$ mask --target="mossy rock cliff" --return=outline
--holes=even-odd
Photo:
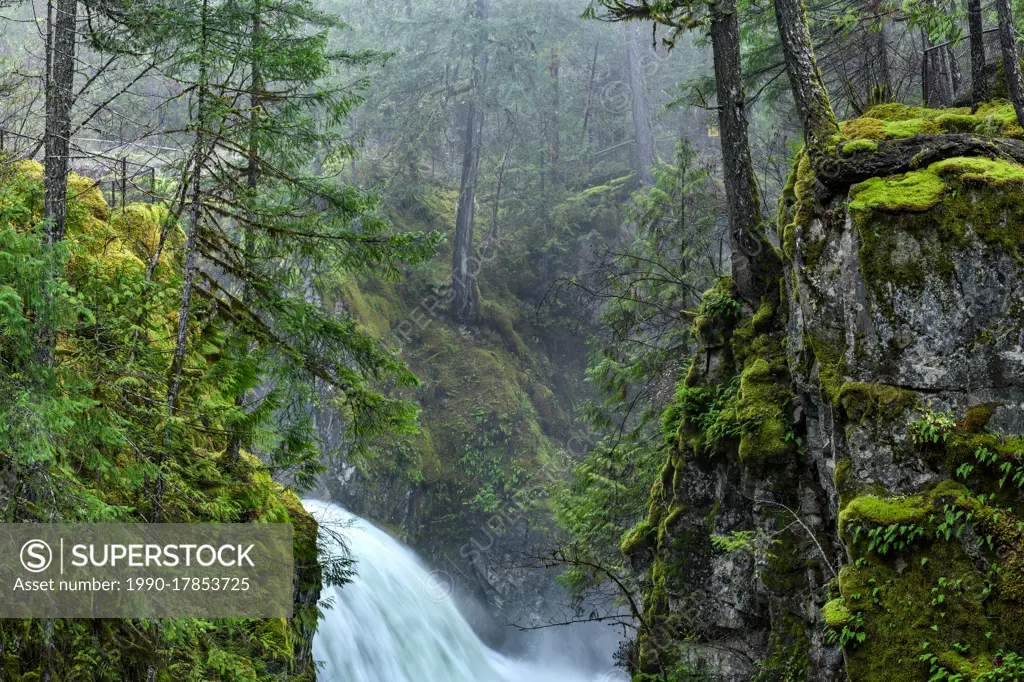
[[[779,206],[778,229],[784,266],[779,288],[756,311],[733,298],[728,280],[707,294],[695,331],[701,345],[665,419],[671,450],[662,479],[653,488],[650,515],[622,545],[636,565],[647,566],[640,658],[644,673],[701,674],[716,680],[848,680],[854,682],[1024,679],[1024,456],[1024,164],[981,152],[933,159],[898,174],[873,176],[840,188],[816,176],[807,155],[801,154]],[[843,126],[839,154],[871,154],[888,140],[962,133],[1010,140],[1024,134],[1007,104],[996,101],[977,110],[932,111],[898,105],[879,106]]]

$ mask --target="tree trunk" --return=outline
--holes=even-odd
[[[877,85],[879,93],[884,99],[878,102],[888,101],[892,97],[891,74],[889,55],[889,23],[883,18],[881,23],[881,27],[878,33],[877,43],[879,60],[878,69]]]
[[[839,131],[837,122],[815,58],[803,6],[801,0],[775,0],[776,15],[786,67],[797,109],[802,121],[807,147],[812,159],[823,154]]]
[[[641,60],[641,50],[638,36],[633,22],[626,22],[624,26],[627,33],[627,53],[629,84],[631,94],[632,114],[635,141],[633,162],[639,188],[647,188],[654,185],[653,168],[654,144],[648,105],[646,98],[645,77]]]
[[[475,275],[473,271],[472,258],[476,186],[480,151],[479,133],[483,123],[482,98],[488,60],[487,53],[480,54],[481,46],[474,43],[473,54],[474,68],[472,94],[467,108],[463,146],[462,170],[452,258],[452,315],[458,322],[475,323],[478,315]],[[474,17],[480,20],[487,20],[487,0],[475,0]]]
[[[1014,106],[1019,124],[1024,125],[1024,81],[1022,81],[1021,73],[1015,46],[1015,28],[1010,0],[995,0],[998,17],[998,30],[1002,54],[1003,68],[1007,81],[1010,98]]]
[[[984,33],[981,0],[967,0],[970,37],[971,70],[972,84],[972,111],[976,111],[979,104],[987,100],[989,96],[986,69],[986,57],[984,39]]]
[[[406,17],[408,20],[412,20],[414,15],[413,12],[413,5],[412,0],[405,0],[405,7]]]
[[[47,238],[51,246],[63,240],[66,223],[67,195],[70,148],[71,111],[73,97],[74,59],[76,40],[77,0],[57,0],[54,9],[51,50],[48,58],[50,69],[46,94],[44,204],[44,218],[48,221]]]
[[[208,86],[207,60],[208,56],[208,35],[207,31],[208,1],[204,0],[202,7],[201,24],[201,40],[197,81],[196,137],[194,144],[194,163],[191,181],[191,196],[188,228],[184,248],[185,256],[183,281],[175,350],[171,364],[167,398],[168,411],[172,416],[176,409],[180,389],[183,365],[187,347],[187,338],[195,271],[197,240],[202,203],[201,184],[206,148],[206,101]]]
[[[250,85],[250,126],[246,172],[246,186],[249,193],[249,202],[255,198],[260,178],[260,167],[259,128],[264,86],[261,57],[262,23],[262,9],[260,0],[255,0],[251,27],[252,71]],[[251,226],[243,226],[242,235],[242,255],[246,271],[250,268],[252,243]],[[233,465],[238,461],[242,444],[240,434],[232,434],[228,449],[229,460]],[[251,291],[248,282],[242,281],[241,302],[248,307],[251,297]],[[235,406],[241,410],[247,400],[243,392],[235,397]]]
[[[551,183],[556,186],[560,181],[558,166],[560,159],[560,84],[559,80],[560,60],[558,48],[551,48],[551,58],[549,70],[552,81],[552,105],[553,109],[550,147],[551,151]]]
[[[961,94],[963,90],[963,74],[952,45],[946,45],[946,56],[949,66],[949,71],[954,95],[952,103],[954,105]]]
[[[730,229],[732,274],[740,296],[752,306],[759,306],[764,284],[758,274],[761,265],[757,262],[762,255],[767,258],[773,255],[765,237],[757,185],[752,163],[748,135],[748,124],[742,81],[739,28],[735,0],[722,0],[711,5],[711,25],[710,29],[716,82],[724,181]]]
[[[594,85],[598,53],[600,42],[598,41],[595,45],[590,71],[586,93],[586,98],[580,142],[580,154],[579,158],[580,166],[578,175],[578,179],[582,179],[584,171],[584,162],[586,151],[586,146],[591,140],[587,137],[590,132],[590,127],[589,127],[593,103]]]
[[[77,0],[57,0],[48,11],[47,48],[46,103],[44,145],[44,219],[46,223],[45,246],[51,254],[55,246],[63,240],[66,227],[67,205],[67,188],[70,151],[71,111],[73,100],[74,67],[77,21]],[[55,335],[52,312],[49,308],[52,302],[48,286],[44,285],[44,302],[36,332],[37,351],[40,361],[47,366],[52,366],[55,358]],[[49,273],[47,279],[52,281],[59,275],[54,271]],[[57,263],[51,262],[46,265],[52,269]]]

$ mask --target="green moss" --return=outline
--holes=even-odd
[[[796,251],[797,232],[808,224],[813,216],[817,214],[820,208],[815,191],[817,180],[809,155],[803,149],[798,156],[790,181],[792,188],[789,196],[784,195],[780,202],[779,224],[778,228],[783,254],[788,258],[794,258]]]
[[[902,524],[917,523],[923,521],[932,510],[932,503],[927,497],[921,496],[882,498],[869,495],[863,495],[855,498],[848,504],[840,514],[840,527],[844,529],[849,522],[858,521],[880,526],[887,526],[893,524]]]
[[[952,133],[972,133],[977,131],[979,124],[979,117],[968,113],[958,113],[950,111],[946,111],[935,117],[935,121],[942,131]]]
[[[862,272],[878,306],[886,313],[892,314],[891,293],[894,288],[922,291],[931,276],[952,282],[955,268],[954,258],[975,243],[1000,249],[1018,261],[1022,260],[1021,246],[1024,242],[1024,166],[981,158],[951,158],[934,164],[923,170],[891,178],[874,178],[856,187],[850,207],[861,240],[860,257]]]
[[[999,186],[1005,184],[1024,184],[1024,166],[1011,162],[980,157],[956,157],[937,162],[931,165],[928,169],[942,176],[953,175],[959,176],[964,182],[977,182]]]
[[[882,556],[866,550],[865,543],[847,544],[854,562],[842,568],[839,579],[840,593],[848,610],[860,614],[866,642],[845,648],[850,679],[877,680],[927,680],[929,668],[918,660],[923,641],[947,670],[968,674],[991,668],[998,650],[1020,650],[1023,633],[1007,627],[997,627],[1010,613],[1018,615],[1013,547],[1019,548],[1024,540],[1015,517],[981,502],[962,484],[947,480],[927,491],[914,496],[882,500],[866,496],[858,497],[840,514],[843,525],[852,518],[879,525],[922,525],[926,532],[904,550]],[[985,573],[985,566],[1003,556],[1001,571]],[[942,530],[972,524],[973,532]],[[988,558],[979,562],[979,552]],[[979,542],[976,538],[995,538]]]
[[[895,103],[888,103],[878,104],[871,107],[863,114],[861,118],[866,119],[873,119],[885,121],[896,122],[906,121],[914,119],[920,119],[930,115],[933,111],[922,107],[917,107],[893,102]]]
[[[863,139],[878,140],[886,140],[884,130],[885,121],[864,116],[864,117],[843,122],[840,128],[844,136],[851,139],[859,140]]]
[[[657,527],[652,527],[648,519],[643,519],[623,536],[620,545],[620,549],[623,554],[628,557],[641,552],[654,546],[654,542],[657,536]]]
[[[845,155],[850,155],[862,152],[874,152],[878,150],[878,145],[875,140],[865,139],[858,139],[844,143],[842,150]]]
[[[921,212],[929,210],[939,203],[946,191],[946,184],[936,173],[927,171],[917,171],[898,176],[883,178],[871,178],[854,187],[851,193],[850,209],[856,211]]]
[[[840,510],[844,509],[849,500],[854,496],[855,492],[852,479],[853,467],[853,461],[849,458],[842,458],[837,461],[833,476],[833,482],[839,495],[839,502]]]
[[[481,307],[481,323],[497,331],[509,349],[519,358],[524,358],[527,353],[527,348],[521,337],[515,330],[512,317],[506,309],[496,302],[490,301],[484,301]]]
[[[890,420],[898,418],[917,405],[918,396],[915,392],[884,384],[872,384],[860,382],[845,382],[839,390],[838,401],[850,419],[856,422],[862,421],[869,416],[873,416]]]
[[[770,299],[764,298],[752,319],[752,324],[754,332],[763,333],[767,333],[771,331],[771,326],[773,323],[776,310],[773,303]]]
[[[822,617],[827,627],[840,628],[849,623],[852,619],[852,615],[846,606],[844,598],[830,599],[822,609]]]
[[[740,304],[736,297],[735,285],[731,277],[720,277],[714,284],[702,297],[702,301],[700,309],[700,315],[708,318],[732,320],[739,316],[741,309]]]
[[[877,105],[871,108],[860,117],[841,123],[841,132],[846,138],[854,140],[885,140],[905,138],[920,134],[975,133],[1004,137],[1021,137],[1024,130],[1018,125],[1012,105],[1003,99],[981,104],[974,114],[966,107],[936,110],[893,103]]]
[[[390,304],[385,298],[366,292],[354,280],[345,279],[338,283],[337,294],[347,312],[365,328],[367,332],[376,338],[381,339],[387,338],[391,330],[391,319],[392,309]]]
[[[939,126],[933,121],[926,119],[910,119],[912,120],[892,121],[888,121],[883,124],[883,132],[886,139],[900,139],[922,134],[936,134],[940,132]]]
[[[963,425],[965,430],[970,433],[981,433],[988,424],[993,414],[994,405],[990,404],[971,406],[967,412]]]

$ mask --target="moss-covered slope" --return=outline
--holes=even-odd
[[[545,230],[559,232],[566,243],[605,231],[610,237],[618,226],[617,202],[628,190],[616,182],[576,194],[550,210],[549,224],[518,224],[502,216],[509,237],[496,240],[485,223],[477,229],[475,258],[480,301],[480,318],[474,325],[455,324],[449,313],[450,252],[445,246],[433,261],[413,268],[399,282],[339,275],[324,298],[351,312],[374,335],[387,340],[420,380],[420,386],[404,394],[420,408],[419,432],[374,440],[368,458],[347,457],[343,450],[330,464],[335,474],[326,481],[332,497],[353,510],[394,527],[431,563],[450,574],[461,592],[473,593],[507,617],[527,622],[537,614],[537,604],[553,598],[555,580],[538,581],[536,572],[509,569],[534,545],[541,548],[552,527],[546,491],[551,480],[565,475],[569,467],[566,448],[585,449],[570,419],[570,404],[579,399],[587,355],[584,334],[573,334],[567,323],[552,319],[551,308],[537,306],[551,275],[537,276],[529,267],[550,268],[527,251],[530,238],[540,251]],[[432,185],[410,199],[387,206],[388,218],[401,230],[453,233],[457,193]]]
[[[178,315],[181,275],[178,265],[181,234],[162,207],[135,203],[112,211],[93,181],[71,174],[63,272],[55,291],[60,316],[51,386],[32,374],[34,353],[28,333],[43,276],[39,229],[42,209],[42,167],[34,162],[0,163],[0,392],[4,397],[4,425],[0,438],[0,507],[3,522],[137,522],[157,519],[167,522],[293,523],[295,534],[294,620],[0,620],[0,678],[14,682],[53,680],[169,681],[181,679],[259,681],[316,679],[310,647],[317,620],[322,571],[317,556],[317,525],[294,495],[277,483],[259,459],[243,450],[236,461],[228,456],[228,422],[235,402],[220,389],[235,378],[224,365],[229,338],[217,311],[201,304],[186,365],[189,378],[182,398],[186,413],[203,415],[168,426],[165,411],[152,395],[163,396]],[[154,261],[161,228],[169,228],[163,253]],[[151,460],[162,451],[162,468]],[[168,453],[155,444],[174,444]],[[166,486],[158,496],[157,477]]]

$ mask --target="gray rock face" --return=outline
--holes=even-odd
[[[1013,256],[987,245],[966,225],[965,244],[944,244],[936,233],[923,237],[901,230],[883,214],[872,220],[873,229],[890,235],[896,248],[884,254],[874,252],[883,269],[919,268],[924,280],[919,286],[867,281],[862,240],[854,220],[838,201],[832,208],[843,220],[814,220],[796,236],[798,251],[788,292],[791,314],[788,337],[791,365],[797,375],[806,364],[807,338],[819,338],[841,365],[841,380],[917,392],[925,403],[961,416],[972,406],[992,403],[992,428],[1012,434],[1024,431],[1024,274]],[[854,423],[825,403],[816,380],[823,358],[815,358],[810,370],[797,377],[806,401],[814,406],[807,429],[822,440],[817,450],[823,472],[833,473],[837,459],[849,456],[853,461],[852,473],[860,484],[877,483],[889,491],[915,492],[946,477],[916,458],[897,460],[897,453],[905,443],[905,431],[882,433],[868,426]],[[921,254],[940,250],[949,252],[949,272],[941,272]],[[818,262],[810,268],[801,258],[807,244],[823,247]]]
[[[795,396],[785,407],[800,445],[794,452],[764,463],[738,457],[735,444],[706,449],[706,435],[694,424],[703,414],[689,415],[667,468],[670,485],[652,495],[652,518],[662,521],[657,538],[636,555],[649,565],[645,604],[649,618],[689,639],[686,656],[721,682],[776,679],[795,674],[822,681],[882,682],[896,674],[873,669],[871,646],[894,649],[868,624],[874,643],[844,650],[825,640],[821,611],[826,602],[881,585],[927,610],[929,601],[900,582],[920,568],[920,556],[888,558],[860,574],[849,569],[864,550],[849,545],[839,530],[840,513],[857,495],[900,500],[944,486],[965,491],[941,453],[925,456],[920,445],[911,441],[911,423],[929,409],[962,421],[970,408],[982,407],[992,433],[1021,434],[1024,428],[1024,267],[993,227],[1022,220],[1010,206],[999,216],[985,215],[985,229],[965,221],[951,227],[943,206],[923,215],[855,214],[847,210],[848,197],[838,197],[830,204],[805,211],[784,266],[783,291],[772,331],[750,329],[750,311],[727,331],[697,320],[702,342],[686,387],[713,388],[749,371],[776,334],[785,349],[785,370],[774,374]],[[961,570],[973,582],[992,562],[978,546],[984,533],[969,526],[941,570]],[[725,553],[707,539],[752,530],[753,548]],[[644,663],[653,671],[666,647],[653,636],[641,641]],[[979,207],[992,188],[964,188],[959,201]],[[736,414],[758,396],[741,381]],[[905,680],[928,669],[907,652]],[[880,619],[894,617],[886,601],[875,607]],[[757,427],[741,421],[736,427],[744,438]],[[791,201],[787,220],[793,220],[797,209]],[[961,612],[982,608],[980,599]]]

